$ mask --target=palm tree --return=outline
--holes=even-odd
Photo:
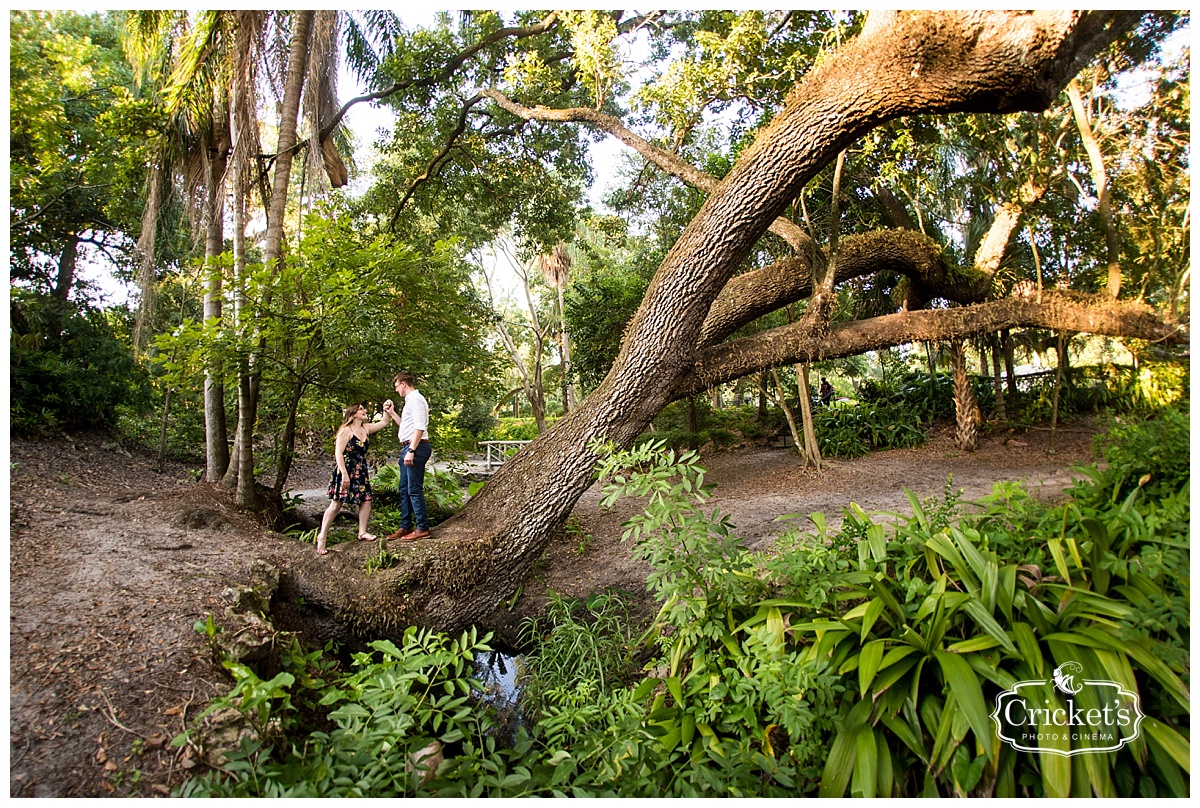
[[[380,63],[370,45],[372,31],[392,27],[394,14],[368,14],[362,23],[354,17],[333,12],[206,11],[202,12],[133,12],[129,18],[129,50],[147,72],[167,77],[161,94],[172,124],[173,137],[164,139],[156,175],[161,181],[151,184],[142,241],[144,259],[139,334],[146,334],[153,312],[155,226],[171,179],[179,177],[186,199],[203,198],[207,272],[204,315],[206,322],[221,322],[225,282],[216,259],[224,249],[225,196],[231,186],[233,198],[234,306],[235,327],[253,327],[244,321],[246,249],[245,227],[250,193],[257,186],[267,218],[262,255],[268,266],[277,266],[283,255],[284,218],[293,162],[298,149],[307,145],[306,177],[336,186],[346,183],[347,173],[334,141],[345,136],[340,128],[320,139],[324,125],[335,117],[339,20],[344,20],[355,69],[365,73]],[[259,379],[253,352],[239,358],[237,457],[230,463],[227,446],[222,375],[216,366],[206,370],[205,403],[209,480],[238,486],[238,503],[248,506],[254,502],[252,437],[256,422]],[[258,80],[260,75],[284,75],[273,181],[269,192],[255,162],[260,161]],[[290,42],[286,54],[270,47],[272,25]],[[299,118],[302,110],[310,135],[301,141]]]
[[[572,261],[565,245],[559,243],[550,253],[541,255],[537,258],[537,266],[548,283],[557,290],[559,328],[558,343],[560,358],[563,415],[575,406],[573,388],[570,378],[570,352],[569,341],[565,326],[565,288],[568,282],[568,274]]]
[[[158,149],[158,160],[153,168],[139,245],[142,255],[139,279],[141,302],[135,328],[135,345],[142,348],[153,323],[156,273],[154,261],[156,232],[173,179],[179,180],[181,197],[191,206],[201,206],[193,215],[204,232],[206,280],[202,314],[206,323],[221,321],[223,278],[216,259],[224,250],[226,175],[232,150],[231,115],[239,112],[231,103],[235,38],[244,38],[246,20],[241,13],[209,11],[192,14],[176,11],[131,11],[127,19],[126,51],[144,75],[155,80],[169,123]],[[219,367],[211,366],[205,369],[206,477],[211,483],[220,480],[229,466],[223,376]]]
[[[965,451],[974,451],[977,445],[978,431],[981,419],[980,412],[966,367],[964,343],[963,339],[955,339],[950,341],[951,351],[951,362],[953,377],[953,387],[957,427],[955,441],[959,449]]]

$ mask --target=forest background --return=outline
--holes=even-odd
[[[455,630],[478,621],[521,580],[607,455],[593,437],[612,436],[621,450],[655,438],[679,449],[733,443],[786,427],[808,464],[913,439],[935,418],[955,418],[960,446],[968,450],[985,421],[1054,425],[1062,408],[1177,406],[1188,384],[1174,348],[1186,339],[1190,276],[1188,16],[1179,12],[1078,20],[1081,61],[1048,60],[1060,86],[906,102],[920,115],[881,114],[854,137],[832,130],[796,186],[767,192],[770,179],[744,180],[812,86],[844,64],[875,65],[862,43],[911,42],[854,12],[444,13],[428,28],[411,28],[389,12],[16,12],[10,14],[10,421],[15,434],[102,428],[160,453],[203,461],[206,482],[227,487],[238,506],[281,519],[296,452],[326,449],[346,401],[382,402],[396,368],[413,368],[437,398],[432,433],[442,452],[468,451],[480,438],[544,438],[520,455],[445,527],[446,536],[509,540],[495,587],[476,579],[452,596],[420,594],[425,625]],[[860,757],[852,791],[1007,789],[997,749],[974,755],[963,739],[984,734],[979,722],[952,726],[947,702],[910,717],[914,733],[886,725],[918,759],[942,758],[923,783],[892,781]],[[727,732],[687,711],[680,684],[703,667],[677,668],[698,647],[675,609],[674,660],[662,680],[673,702],[649,710],[676,748]],[[371,164],[359,166],[336,83],[344,64],[368,91],[354,103],[381,103],[396,115]],[[604,212],[584,203],[596,169],[588,158],[591,139],[615,137],[634,153],[609,181]],[[374,631],[394,604],[382,595],[358,615],[320,578],[307,582],[313,601]],[[811,718],[788,714],[795,772],[810,786],[838,792],[801,740]],[[80,267],[104,262],[138,293],[126,303],[104,307]],[[1099,793],[1144,786],[1082,773],[1030,769],[1046,794],[1084,782]],[[758,232],[719,210],[740,188],[747,199],[760,187],[778,210],[755,212]],[[499,254],[517,270],[519,300],[499,301],[487,275]],[[859,636],[872,650],[840,649],[843,675],[891,644],[862,624]],[[929,646],[952,698],[967,700],[957,668]],[[1071,554],[1078,572],[1107,553],[1108,535]],[[891,742],[843,722],[840,747]],[[831,383],[838,406],[815,407],[809,373]],[[740,622],[746,634],[761,621],[783,643],[773,605]],[[1018,364],[1055,370],[1034,387],[1018,387]],[[1174,696],[1179,672],[1146,665],[1149,677]],[[442,583],[464,572],[448,555],[431,561]],[[688,286],[689,254],[718,268]],[[1179,749],[1179,722],[1158,732],[1160,748]],[[623,383],[645,396],[640,409],[619,399]],[[1146,642],[1177,630],[1175,609]],[[858,564],[890,562],[870,544]],[[376,580],[397,581],[408,568],[403,560]],[[1147,779],[1177,786],[1172,770]],[[903,33],[907,18],[880,16]],[[984,22],[1006,32],[1013,19]]]

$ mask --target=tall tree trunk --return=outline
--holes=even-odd
[[[1007,416],[1004,387],[1001,376],[1001,341],[997,333],[989,334],[989,339],[991,350],[993,370],[993,385],[996,404],[996,418],[1002,422],[1007,422]]]
[[[1008,392],[1011,397],[1015,399],[1018,394],[1017,381],[1015,371],[1015,348],[1014,341],[1012,337],[1011,330],[1006,328],[1001,330],[1001,336]]]
[[[225,174],[228,163],[229,135],[229,121],[228,108],[218,104],[214,108],[214,122],[219,122],[221,134],[215,137],[212,152],[208,158],[205,213],[206,225],[205,260],[207,280],[203,304],[204,321],[208,325],[219,323],[223,314],[223,270],[219,258],[224,250]],[[206,480],[212,484],[222,480],[229,467],[229,453],[225,406],[225,394],[222,364],[217,358],[205,371],[204,402],[206,445]]]
[[[140,297],[133,330],[133,346],[135,353],[139,353],[145,348],[155,319],[157,274],[155,261],[157,228],[160,210],[163,204],[165,179],[163,166],[159,162],[151,165],[148,171],[147,182],[148,187],[146,203],[141,220],[141,231],[137,242],[138,258],[137,283]]]
[[[795,366],[797,373],[804,439],[802,456],[805,466],[811,465],[820,472],[822,466],[822,458],[815,434],[815,428],[809,391],[808,363],[800,363]]]
[[[786,392],[781,382],[777,369],[772,368],[771,374],[777,393],[777,404],[784,413],[798,456],[806,458],[804,441],[799,431],[791,408],[786,399]]]
[[[535,365],[530,386],[527,391],[527,397],[529,398],[532,412],[539,434],[546,430],[546,411],[541,364],[539,360]]]
[[[51,292],[51,297],[66,301],[74,283],[78,257],[79,235],[71,232],[67,237],[59,257],[57,277]]]
[[[233,226],[233,279],[234,285],[233,306],[234,329],[239,331],[245,327],[246,305],[245,289],[246,273],[246,191],[240,162],[234,162],[231,181],[234,197]],[[243,426],[242,414],[249,410],[249,367],[245,356],[240,354],[237,358],[238,373],[237,404],[237,420],[234,431],[235,438],[226,471],[221,483],[225,487],[236,488],[241,466],[240,462]]]
[[[951,344],[951,358],[953,377],[953,386],[956,416],[956,429],[955,444],[961,451],[974,451],[977,445],[978,427],[978,406],[967,370],[963,339],[952,339]]]
[[[758,389],[757,418],[758,422],[765,424],[767,418],[766,377],[766,372],[763,371],[758,374]]]
[[[1081,139],[1089,159],[1091,175],[1097,194],[1097,209],[1100,219],[1101,229],[1104,234],[1107,254],[1107,293],[1114,299],[1119,296],[1121,285],[1120,250],[1120,238],[1115,225],[1108,179],[1101,147],[1092,127],[1090,119],[1082,98],[1077,79],[1072,79],[1067,86],[1067,92]]]
[[[1061,392],[1064,375],[1064,367],[1063,358],[1066,353],[1066,342],[1064,333],[1060,331],[1056,342],[1058,359],[1058,365],[1056,371],[1054,395],[1053,396],[1048,453],[1052,455],[1056,453],[1056,436]]]
[[[272,490],[273,497],[277,498],[281,496],[285,486],[295,454],[294,444],[295,440],[298,407],[305,387],[300,383],[295,383],[288,401],[287,414],[283,430],[279,438],[279,450],[277,461],[275,480]]]
[[[264,240],[263,262],[269,267],[276,267],[282,259],[282,251],[287,194],[297,137],[297,124],[301,95],[306,74],[310,41],[310,29],[314,11],[297,11],[291,36],[287,73],[282,100],[278,142],[271,195],[267,209],[267,224]],[[257,419],[258,393],[261,371],[253,354],[244,368],[248,378],[239,378],[238,477],[235,500],[241,508],[257,507],[258,496],[255,488],[253,434]]]
[[[515,590],[592,480],[602,438],[622,448],[633,443],[660,410],[698,377],[699,338],[712,304],[765,232],[810,181],[845,148],[879,124],[910,114],[1045,109],[1085,58],[1099,50],[1137,19],[1110,12],[1034,12],[872,12],[858,38],[827,60],[790,93],[783,108],[711,194],[660,265],[622,340],[622,347],[607,377],[582,404],[508,461],[460,513],[439,527],[437,541],[423,543],[394,567],[364,579],[339,561],[297,568],[292,582],[310,601],[354,619],[359,626],[398,633],[414,621],[452,631],[482,619]],[[906,312],[939,317],[939,312]]]
[[[561,284],[556,284],[558,300],[560,329],[559,340],[562,380],[563,411],[564,415],[575,407],[575,399],[573,383],[571,376],[571,364],[570,341],[565,325],[565,283]]]

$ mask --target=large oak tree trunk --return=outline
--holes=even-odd
[[[481,620],[517,587],[591,481],[601,439],[628,447],[667,403],[726,380],[780,364],[773,360],[803,348],[806,339],[814,351],[863,338],[857,331],[814,329],[804,321],[780,329],[760,343],[742,341],[719,345],[700,339],[711,308],[744,258],[810,179],[851,143],[880,124],[905,115],[962,111],[997,112],[1045,109],[1080,66],[1136,17],[1116,12],[900,12],[872,13],[859,38],[826,62],[790,94],[783,109],[710,196],[660,266],[630,324],[611,373],[587,399],[510,460],[458,515],[438,528],[433,539],[404,549],[400,566],[365,576],[351,553],[297,569],[291,585],[311,603],[318,604],[365,629],[388,632],[416,623],[451,631]],[[1006,304],[991,310],[995,322],[972,326],[973,309],[953,308],[954,320],[939,319],[946,312],[907,312],[890,327],[913,334],[898,341],[938,338],[938,328],[976,333],[1005,326],[1004,317],[1045,315],[1049,308],[1032,303]],[[839,273],[847,256],[844,247],[838,254]]]

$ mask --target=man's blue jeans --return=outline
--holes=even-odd
[[[400,528],[415,528],[421,530],[429,530],[429,523],[425,496],[423,488],[426,465],[431,457],[432,449],[430,442],[424,439],[417,447],[414,454],[413,466],[406,465],[404,461],[409,449],[408,443],[401,446],[398,491],[400,495],[401,519]]]

